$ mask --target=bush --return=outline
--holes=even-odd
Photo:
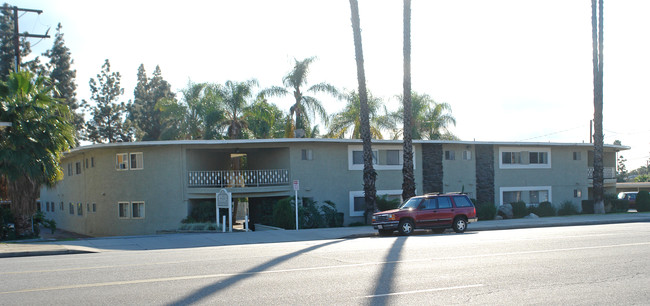
[[[593,214],[594,212],[594,206],[595,202],[592,200],[582,200],[581,204],[582,208],[582,214]]]
[[[273,206],[273,226],[274,226],[286,229],[295,229],[295,215],[293,207],[291,198],[284,198],[276,202]]]
[[[629,202],[628,200],[618,199],[614,199],[613,201],[612,199],[613,212],[619,213],[623,212],[627,212],[629,208]]]
[[[211,222],[215,222],[216,216],[215,202],[209,201],[204,201],[200,202],[191,204],[191,210],[189,215],[185,221],[188,223],[196,223]],[[218,221],[221,222],[221,220]]]
[[[519,202],[515,202],[511,203],[511,204],[513,208],[513,217],[516,218],[522,218],[530,213],[525,202],[521,201],[517,201]]]
[[[648,191],[643,190],[638,192],[636,199],[636,207],[638,212],[646,212],[650,211],[650,195]]]
[[[341,227],[343,224],[343,213],[339,213],[336,208],[336,204],[328,200],[324,201],[325,205],[320,206],[323,213],[323,217],[325,226],[330,227]]]
[[[398,199],[389,200],[387,199],[387,195],[383,195],[377,198],[376,197],[376,202],[378,210],[380,211],[384,211],[388,210],[395,209],[399,206],[400,203]]]
[[[558,211],[558,215],[561,216],[574,215],[578,214],[578,212],[573,202],[569,201],[564,201],[561,205],[560,209]],[[583,200],[582,203],[584,209],[584,202],[588,200]],[[591,205],[593,213],[593,204],[592,207]]]
[[[479,220],[493,220],[496,216],[497,212],[497,208],[494,204],[490,203],[484,203],[476,205],[477,211],[477,216]]]
[[[323,217],[320,213],[318,207],[316,207],[316,202],[306,198],[303,198],[303,205],[299,207],[299,216],[300,228],[318,228],[323,227],[324,222]]]
[[[538,206],[533,209],[533,213],[534,213],[540,217],[546,217],[555,216],[556,214],[556,210],[552,203],[551,203],[547,201],[540,203]]]

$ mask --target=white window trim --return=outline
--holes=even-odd
[[[350,191],[349,194],[349,213],[350,217],[356,217],[363,216],[365,212],[358,212],[354,210],[354,198],[357,197],[362,197],[366,194],[365,193],[364,191]],[[403,191],[401,190],[377,190],[376,193],[377,197],[385,195],[401,195]]]
[[[533,186],[529,187],[500,187],[499,189],[500,205],[503,205],[503,192],[518,191],[524,192],[529,191],[547,191],[548,193],[548,201],[552,203],[552,187],[550,186]],[[529,204],[531,203],[526,203]]]
[[[363,170],[364,164],[353,164],[353,151],[363,151],[363,146],[354,145],[350,145],[348,148],[348,170]],[[401,151],[402,159],[404,154],[403,150],[403,146],[392,146],[372,145],[372,151],[376,152],[378,161],[379,159],[379,150],[397,150]],[[376,170],[402,170],[403,166],[402,164],[396,165],[382,165],[373,163],[373,168]],[[416,154],[414,149],[413,151],[413,166],[416,170]]]
[[[116,160],[115,158],[116,164],[115,164],[117,172],[118,171],[128,171],[129,169],[129,160],[130,156],[129,153],[116,153]],[[125,157],[126,163],[126,167],[122,169],[122,168],[119,167],[118,158],[119,155],[126,155],[126,159]]]
[[[145,202],[143,201],[133,201],[130,206],[131,212],[130,210],[131,218],[132,219],[145,219]],[[142,205],[142,216],[138,217],[133,217],[132,211],[133,207],[134,204],[138,204],[141,203]]]
[[[129,169],[132,170],[143,170],[144,168],[144,157],[142,152],[133,152],[128,154],[128,158]],[[140,155],[141,157],[141,165],[138,165],[140,166],[136,168],[132,167],[131,162],[132,155]],[[137,161],[137,156],[136,159]]]
[[[551,149],[542,147],[500,147],[498,156],[500,169],[550,169],[552,164],[551,153]],[[547,152],[548,164],[503,164],[503,157],[502,159],[503,152]]]

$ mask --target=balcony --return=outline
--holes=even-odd
[[[230,170],[208,171],[188,171],[188,187],[193,188],[217,188],[236,187],[240,188],[245,187],[256,187],[280,185],[290,185],[289,171],[286,169],[271,169],[269,170]]]
[[[603,172],[603,178],[607,180],[608,179],[616,179],[616,172],[614,167],[604,167]],[[588,179],[593,179],[594,168],[593,167],[589,167],[588,170]]]

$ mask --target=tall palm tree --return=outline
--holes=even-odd
[[[304,93],[317,93],[322,92],[330,94],[335,97],[339,98],[339,92],[334,86],[324,82],[312,86],[303,91],[304,88],[307,84],[307,77],[310,65],[315,60],[314,56],[301,61],[295,60],[295,66],[283,79],[283,87],[274,86],[261,91],[259,94],[267,97],[274,96],[282,97],[293,93],[295,100],[294,104],[289,108],[290,116],[294,118],[291,130],[287,129],[286,134],[287,137],[292,137],[292,132],[296,129],[305,129],[309,117],[309,111],[313,114],[317,114],[326,124],[328,119],[327,114],[321,102],[313,96],[309,96]]]
[[[245,110],[248,105],[247,99],[251,98],[253,96],[252,91],[254,87],[258,86],[257,80],[253,79],[247,81],[241,82],[226,81],[225,86],[219,86],[218,91],[225,109],[225,117],[222,123],[226,125],[227,134],[230,139],[238,139],[242,138],[243,132],[248,126],[245,116]]]
[[[221,105],[221,97],[218,91],[218,86],[213,84],[205,83],[194,83],[190,82],[187,87],[181,91],[183,98],[184,105],[179,108],[185,108],[187,111],[184,121],[183,128],[185,136],[181,138],[189,139],[216,139],[220,138],[219,122],[222,122],[225,115]],[[172,107],[168,106],[168,111],[179,111],[177,106]],[[174,114],[165,114],[169,116]]]
[[[449,131],[448,126],[456,124],[456,120],[451,114],[451,106],[447,103],[437,103],[427,94],[419,94],[416,92],[412,92],[412,109],[411,113],[412,119],[412,127],[411,131],[413,139],[446,140],[457,140],[458,138]],[[391,116],[397,120],[400,119],[403,113],[403,106],[398,111]],[[402,96],[398,96],[400,100],[403,100]],[[398,131],[400,134],[402,131]]]
[[[604,188],[603,153],[604,138],[603,131],[603,0],[598,0],[598,8],[596,0],[592,0],[592,33],[594,88],[594,164],[593,182],[594,202],[594,213],[605,213],[604,204]],[[596,12],[599,11],[598,18]]]
[[[347,134],[353,139],[361,139],[361,101],[358,92],[352,92],[347,95],[348,104],[342,111],[331,116],[330,123],[330,131],[327,137],[336,138],[344,138]],[[369,122],[369,127],[371,138],[378,139],[383,139],[381,129],[392,129],[395,127],[391,118],[386,114],[381,116],[379,112],[382,105],[381,99],[376,98],[369,94],[367,103]],[[383,111],[387,112],[385,106]]]
[[[370,130],[368,100],[367,94],[363,54],[358,4],[358,0],[350,0],[351,12],[351,18],[355,49],[355,54],[357,69],[357,74],[359,90],[360,118],[360,131],[363,144],[363,152],[364,168],[363,172],[364,190],[364,201],[366,207],[365,218],[366,224],[370,223],[373,212],[377,210],[376,197],[376,189],[375,185],[377,173],[374,169],[372,161],[371,135]]]
[[[415,196],[415,184],[413,158],[412,134],[411,85],[411,45],[410,32],[411,10],[411,0],[404,0],[403,21],[404,26],[403,37],[404,70],[403,93],[403,108],[404,118],[403,122],[404,126],[403,131],[403,148],[404,156],[403,171],[402,198],[405,199]]]
[[[70,110],[65,104],[59,103],[53,97],[53,86],[45,86],[46,80],[42,76],[35,77],[29,72],[24,71],[16,73],[11,73],[7,81],[0,84],[0,101],[1,105],[0,122],[11,122],[12,126],[7,130],[0,131],[0,173],[8,182],[8,191],[17,234],[21,236],[31,234],[30,218],[36,212],[36,202],[41,184],[52,186],[63,176],[59,164],[61,154],[75,145],[75,131]]]

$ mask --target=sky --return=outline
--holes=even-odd
[[[49,27],[52,37],[59,22],[77,71],[78,99],[89,99],[88,81],[99,73],[105,58],[110,60],[112,71],[120,71],[125,92],[122,101],[132,100],[138,67],[143,63],[149,77],[159,65],[163,75],[177,93],[190,82],[244,81],[253,78],[259,80],[259,89],[282,85],[282,77],[290,71],[295,60],[315,56],[308,78],[308,84],[327,82],[341,89],[358,89],[349,0],[318,0],[156,1],[14,0],[7,3],[23,8],[44,10],[42,14],[26,13],[20,16],[20,31],[43,35]],[[411,22],[412,90],[430,95],[435,101],[449,103],[457,123],[450,131],[464,141],[548,142],[588,143],[590,122],[594,117],[591,24],[591,0],[563,0],[457,0],[453,1],[413,0]],[[628,171],[645,164],[650,157],[650,98],[647,91],[650,86],[650,17],[650,0],[609,0],[604,3],[604,132],[606,145],[618,140],[632,149],[623,153]],[[359,5],[367,86],[373,95],[383,98],[389,110],[396,110],[401,102],[395,96],[403,93],[403,2],[396,0],[359,0]],[[53,39],[31,39],[33,56],[39,55],[52,47]],[[329,114],[341,111],[346,103],[324,96],[319,96]],[[292,97],[268,99],[288,112]]]

